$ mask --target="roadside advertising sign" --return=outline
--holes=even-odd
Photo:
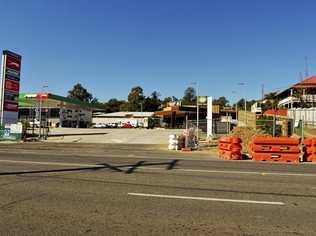
[[[42,100],[44,100],[48,99],[48,94],[46,93],[41,93],[37,94],[37,99]]]
[[[18,101],[20,86],[21,61],[21,56],[8,50],[4,50],[2,57],[1,77],[0,100],[0,122],[3,126],[7,126],[12,124],[16,124],[18,121]]]
[[[6,78],[5,85],[5,90],[8,91],[14,92],[18,93],[20,88],[20,86],[19,82],[13,80],[7,79]]]
[[[201,105],[206,105],[207,103],[207,96],[198,96],[198,104]]]

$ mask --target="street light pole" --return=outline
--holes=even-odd
[[[199,91],[198,84],[196,81],[196,98],[197,96],[196,100],[198,101],[196,101],[197,109],[197,145],[199,142]]]
[[[245,126],[247,126],[247,103],[246,96],[246,92],[245,90],[244,101],[244,106],[245,120]],[[244,82],[240,82],[239,84],[238,82],[238,85],[243,86],[245,86],[245,83]]]
[[[196,127],[197,131],[196,136],[197,140],[197,144],[198,146],[199,136],[199,103],[198,99],[199,97],[199,93],[198,82],[192,82],[191,84],[196,86],[196,90],[195,88],[196,92]]]
[[[238,101],[236,100],[235,106],[236,118],[237,126],[238,124]],[[236,94],[237,92],[236,91],[232,91],[232,94]],[[237,96],[235,97],[237,98]]]
[[[39,96],[39,140],[41,140],[41,131],[42,117],[41,110],[42,112],[42,91]]]

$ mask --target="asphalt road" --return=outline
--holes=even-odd
[[[7,235],[122,235],[316,235],[316,165],[308,165],[255,163],[250,161],[223,161],[211,156],[207,153],[180,153],[161,150],[157,147],[140,145],[46,144],[24,144],[20,145],[0,145],[0,235]],[[131,169],[138,161],[146,161],[145,164],[156,163],[168,163],[174,159],[180,160],[173,170],[167,170],[165,164],[142,166]],[[133,170],[130,174],[125,173],[128,169]]]

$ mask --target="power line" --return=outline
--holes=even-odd
[[[305,78],[308,78],[309,76],[308,60],[308,59],[307,55],[306,57],[305,55]]]

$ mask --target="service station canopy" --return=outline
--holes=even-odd
[[[19,98],[19,108],[34,108],[39,107],[39,103],[42,102],[41,106],[44,108],[71,108],[76,109],[97,110],[102,110],[101,106],[80,101],[80,100],[73,99],[49,93],[20,93]]]

